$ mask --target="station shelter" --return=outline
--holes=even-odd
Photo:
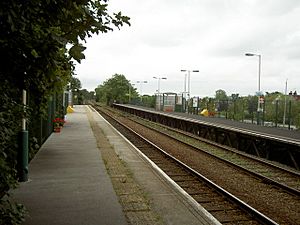
[[[183,94],[179,94],[171,92],[168,92],[164,93],[156,94],[156,100],[155,109],[159,111],[172,112],[184,112],[185,110],[186,101],[183,96]]]

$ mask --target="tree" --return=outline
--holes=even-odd
[[[86,104],[90,101],[94,100],[95,96],[94,97],[95,92],[94,91],[90,91],[90,92],[86,89],[80,89],[82,90],[76,89],[78,90],[73,93],[74,99],[74,104]]]
[[[138,95],[135,88],[134,89],[129,80],[127,80],[125,76],[121,74],[115,74],[109,79],[103,82],[103,84],[98,86],[95,90],[96,94],[96,99],[99,101],[104,102],[107,104],[114,102],[124,103],[128,103],[129,101],[129,94],[132,96],[136,96]]]
[[[152,108],[156,108],[155,107],[156,96],[155,95],[149,96],[151,95],[143,95],[143,97],[142,95],[140,99],[139,97],[140,102],[138,101],[137,100],[136,104],[140,104],[146,107]]]
[[[227,92],[221,89],[220,89],[216,91],[215,94],[215,99],[218,100],[227,100],[228,98],[227,94],[225,93]]]
[[[276,126],[278,122],[282,124],[284,119],[283,119],[285,116],[285,124],[289,124],[299,127],[299,122],[300,102],[296,100],[296,98],[292,95],[285,95],[282,93],[278,92],[275,92],[271,93],[267,93],[265,97],[264,106],[264,113],[265,121],[267,122],[271,122],[275,123]]]
[[[112,31],[114,27],[120,28],[124,24],[129,24],[129,17],[123,16],[121,12],[109,14],[107,8],[107,0],[34,0],[30,1],[18,0],[11,0],[7,1],[0,1],[0,54],[2,62],[0,69],[0,90],[3,95],[0,104],[0,123],[1,127],[0,132],[0,141],[1,145],[0,154],[1,181],[0,224],[16,224],[20,222],[15,211],[21,212],[20,208],[14,207],[13,203],[6,201],[9,189],[16,186],[16,167],[17,137],[21,127],[20,119],[25,114],[30,122],[30,117],[43,109],[50,94],[62,91],[71,80],[74,69],[73,59],[79,62],[84,58],[83,52],[85,48],[83,44],[86,38],[96,34]],[[21,94],[23,89],[27,90],[34,104],[24,112],[21,102]]]
[[[215,99],[217,106],[218,107],[216,107],[219,112],[223,111],[227,111],[228,109],[228,97],[225,91],[220,89],[215,92]]]
[[[73,91],[80,90],[82,86],[81,83],[81,82],[78,78],[72,77],[70,82],[71,86],[71,90]]]
[[[9,78],[10,83],[16,83],[18,87],[29,89],[34,89],[42,94],[48,90],[59,89],[67,83],[70,78],[70,72],[73,71],[74,66],[70,59],[74,59],[79,62],[84,58],[83,52],[85,48],[81,42],[92,35],[113,30],[112,26],[120,27],[125,23],[129,24],[129,18],[121,14],[120,12],[112,16],[107,13],[107,0],[83,1],[60,0],[56,1],[52,0],[46,1],[38,0],[32,1],[12,0],[10,1],[1,1],[0,5],[1,11],[1,49],[0,53],[4,61],[1,70],[1,77]],[[67,48],[67,44],[71,45]]]

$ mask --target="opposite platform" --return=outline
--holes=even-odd
[[[53,133],[45,143],[32,161],[29,166],[29,182],[21,183],[19,188],[14,191],[14,198],[25,205],[29,214],[24,224],[37,225],[75,225],[79,224],[98,225],[127,224],[122,208],[113,189],[110,179],[107,173],[87,117],[86,112],[84,107],[76,107],[74,113],[68,114],[66,123],[61,133]]]

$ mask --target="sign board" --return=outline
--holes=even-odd
[[[196,108],[198,107],[198,97],[193,97],[193,107]]]
[[[257,96],[263,96],[263,92],[262,91],[258,91],[254,94]]]
[[[177,96],[177,103],[175,104],[179,105],[182,105],[182,96]]]
[[[259,103],[263,104],[264,102],[264,98],[265,97],[261,96],[259,98]]]

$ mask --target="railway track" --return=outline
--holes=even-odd
[[[185,163],[181,163],[180,169],[162,160],[162,156],[150,155],[157,151],[149,149],[140,143],[136,141],[140,139],[136,137],[136,133],[133,137],[127,133],[130,132],[121,125],[116,125],[111,118],[106,118],[119,129],[123,130],[125,136],[132,142],[162,169],[188,193],[205,208],[220,221],[225,224],[277,224],[272,222],[262,222],[261,219],[257,222],[258,215],[248,217],[253,214],[249,212],[246,213],[246,217],[238,213],[238,210],[241,210],[237,203],[230,206],[228,204],[232,204],[232,199],[229,200],[223,196],[215,196],[215,194],[221,192],[216,190],[212,193],[208,192],[208,190],[195,183],[196,177],[199,175],[205,177],[194,169],[191,173],[190,168],[194,165],[185,167]],[[280,219],[274,214],[281,209],[277,209],[269,210],[264,210],[272,219],[273,215],[281,224],[299,224],[299,211],[291,212],[293,218],[287,218],[290,216],[285,213],[286,209],[282,213],[287,219]],[[281,197],[283,201],[290,201],[289,198],[286,198],[281,191],[276,189],[279,194],[275,194],[273,198]],[[189,175],[183,175],[182,168],[184,166],[183,170],[189,170],[189,172],[184,172]],[[297,196],[294,199],[299,206],[299,199]],[[119,119],[123,119],[123,113],[118,115]],[[268,202],[267,202],[263,209],[267,209]],[[227,199],[224,203],[219,199]],[[262,210],[260,206],[258,208],[257,212]],[[256,188],[261,190],[260,184]],[[190,177],[193,172],[197,174]],[[264,198],[270,198],[267,196],[261,196]],[[174,161],[169,159],[168,159],[165,161]],[[215,202],[211,199],[217,199]],[[150,129],[146,132],[150,133]],[[269,184],[265,184],[266,186],[270,186]],[[231,217],[229,213],[233,213]],[[255,178],[256,182],[260,183]],[[209,190],[212,187],[208,186]],[[132,116],[125,115],[125,116],[130,117]],[[253,202],[257,201],[255,198]],[[160,133],[159,136],[163,136]]]
[[[133,117],[134,118],[129,118],[138,123],[156,131],[171,138],[173,138],[187,145],[192,146],[198,150],[206,153],[210,155],[215,157],[220,160],[230,164],[254,176],[260,178],[264,182],[282,189],[288,192],[297,196],[300,196],[300,172],[287,167],[283,165],[276,164],[271,162],[236,150],[232,148],[215,143],[196,136],[189,133],[145,120],[141,119],[137,119]]]
[[[161,134],[177,140],[185,144],[214,157],[222,161],[230,164],[247,173],[260,179],[264,182],[282,189],[299,197],[300,195],[300,172],[281,164],[275,162],[271,162],[258,157],[253,156],[223,145],[199,137],[190,133],[146,120],[129,115],[128,118]],[[111,112],[116,113],[113,109]]]

